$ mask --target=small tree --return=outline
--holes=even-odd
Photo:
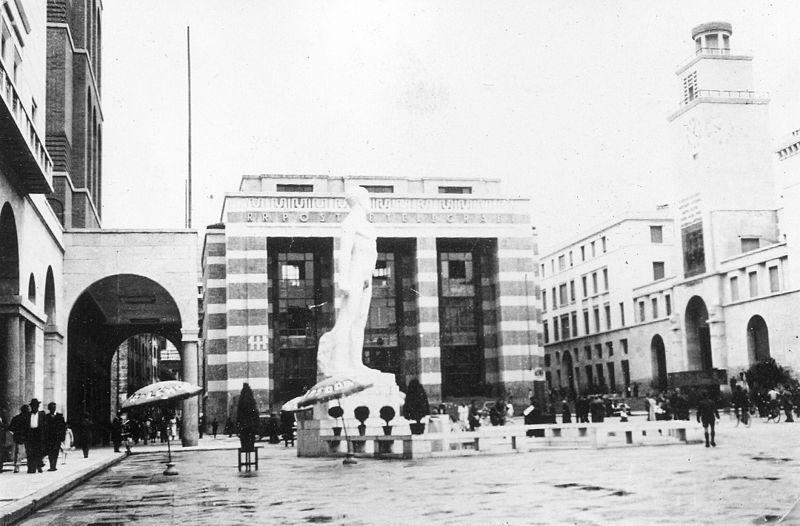
[[[785,384],[792,386],[797,386],[797,380],[793,378],[792,374],[790,370],[779,365],[772,357],[768,359],[752,365],[745,374],[748,383],[751,389],[757,392],[768,390],[780,385]]]
[[[240,395],[237,408],[237,424],[242,448],[246,450],[252,450],[259,427],[260,422],[258,409],[251,389],[248,383],[244,383]]]
[[[409,420],[413,420],[420,423],[423,418],[430,414],[430,408],[426,392],[420,382],[416,378],[411,380],[408,384],[403,412],[404,417]]]
[[[391,420],[395,417],[396,414],[394,408],[391,406],[382,406],[379,412],[380,418],[384,420],[387,426],[390,425]]]

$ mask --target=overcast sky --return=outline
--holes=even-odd
[[[800,2],[701,1],[522,1],[320,2],[115,0],[105,2],[103,35],[104,182],[103,209],[105,227],[181,228],[184,223],[184,187],[187,171],[186,25],[192,26],[194,228],[219,221],[223,194],[237,191],[241,174],[279,173],[387,176],[458,176],[503,178],[508,195],[529,195],[542,246],[547,248],[624,210],[645,209],[670,201],[670,149],[666,117],[678,107],[676,65],[692,53],[691,27],[714,19],[733,23],[732,49],[753,52],[756,89],[771,92],[771,129],[774,140],[800,126]]]

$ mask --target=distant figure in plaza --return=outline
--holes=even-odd
[[[785,420],[786,423],[791,423],[794,421],[792,416],[793,402],[793,395],[787,386],[784,386],[781,395],[781,403],[785,412],[786,419]]]
[[[604,402],[600,396],[594,396],[590,403],[590,409],[592,421],[593,423],[598,422],[602,423],[604,421],[605,413],[605,406]]]
[[[505,401],[501,398],[499,398],[491,409],[490,412],[490,421],[493,426],[501,426],[505,424],[506,414],[507,410],[506,408]]]
[[[474,431],[481,425],[480,418],[480,410],[478,409],[476,401],[472,400],[470,404],[468,415],[468,427],[470,431]]]
[[[351,210],[342,224],[342,234],[338,259],[339,265],[339,280],[337,284],[342,295],[340,308],[333,328],[320,338],[318,356],[318,372],[325,376],[331,376],[338,373],[356,374],[361,373],[372,374],[378,372],[364,365],[362,359],[364,332],[372,295],[372,279],[377,257],[376,232],[367,215],[370,207],[369,194],[363,187],[352,187],[347,191],[346,200]]]
[[[13,434],[13,457],[14,473],[18,473],[21,462],[24,458],[24,452],[23,448],[25,441],[26,432],[30,413],[30,409],[28,405],[22,405],[19,413],[12,418],[7,429]]]
[[[570,406],[568,400],[564,399],[562,402],[562,423],[570,423],[572,422]]]
[[[120,448],[122,444],[122,423],[121,419],[119,415],[117,415],[112,422],[111,436],[114,452],[120,452]]]
[[[647,393],[645,401],[645,406],[648,413],[648,421],[656,421],[656,400],[653,398],[651,393]]]
[[[234,431],[234,425],[231,419],[229,417],[226,421],[225,425],[224,430],[223,432],[228,435],[229,438],[231,438]]]
[[[133,421],[129,420],[127,413],[122,413],[121,416],[120,427],[122,443],[125,445],[126,455],[131,455],[131,447],[133,444],[133,437],[134,425]]]
[[[697,421],[702,423],[704,428],[705,442],[705,447],[716,446],[715,439],[715,421],[720,418],[718,411],[714,402],[710,397],[708,392],[703,392],[703,398],[698,402],[697,417]]]
[[[638,397],[639,395],[639,384],[636,382],[634,382],[633,385],[633,395],[634,397]]]
[[[40,402],[34,397],[29,404],[31,409],[26,430],[25,444],[27,460],[27,472],[30,473],[42,472],[44,451],[44,426],[45,412],[39,410]]]
[[[88,458],[90,446],[92,441],[94,423],[89,412],[85,412],[80,422],[79,432],[80,440],[84,458]]]
[[[50,402],[47,407],[48,411],[44,418],[44,438],[45,452],[48,458],[49,464],[48,471],[57,471],[56,467],[62,444],[66,435],[66,423],[62,414],[56,412],[56,402]]]
[[[74,443],[75,445],[74,435],[72,429],[72,424],[67,424],[65,431],[65,437],[63,443],[62,441],[61,449],[63,456],[62,464],[66,464],[67,452],[74,450]]]
[[[218,428],[218,423],[216,419],[214,419],[211,425],[213,438],[215,439],[217,434]]]

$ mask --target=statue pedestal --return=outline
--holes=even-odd
[[[313,405],[308,410],[297,412],[298,427],[297,434],[297,442],[298,456],[328,456],[328,445],[319,437],[333,434],[333,427],[342,427],[342,419],[333,419],[328,414],[328,408],[341,406],[344,412],[345,425],[348,436],[358,435],[357,427],[359,423],[354,417],[354,409],[359,406],[367,406],[370,412],[367,422],[367,434],[383,434],[382,427],[386,423],[378,417],[381,407],[390,406],[395,410],[396,416],[393,422],[397,433],[408,433],[408,425],[401,415],[400,408],[404,402],[404,395],[397,385],[393,374],[374,371],[365,376],[354,376],[360,381],[374,384],[365,390],[344,397]]]

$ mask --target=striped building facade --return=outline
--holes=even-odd
[[[502,196],[499,180],[473,179],[463,180],[380,179],[355,177],[261,175],[244,177],[238,193],[226,195],[221,223],[208,228],[203,253],[203,283],[202,338],[204,342],[207,389],[206,421],[234,418],[237,398],[244,382],[249,382],[264,413],[315,384],[317,341],[333,325],[339,304],[338,282],[341,223],[349,212],[343,194],[350,185],[364,186],[371,194],[371,220],[378,231],[378,259],[373,276],[373,296],[362,355],[367,366],[394,374],[402,390],[412,378],[419,378],[433,401],[451,398],[493,396],[506,393],[522,396],[533,387],[534,374],[542,366],[535,235],[531,225],[528,199]]]

